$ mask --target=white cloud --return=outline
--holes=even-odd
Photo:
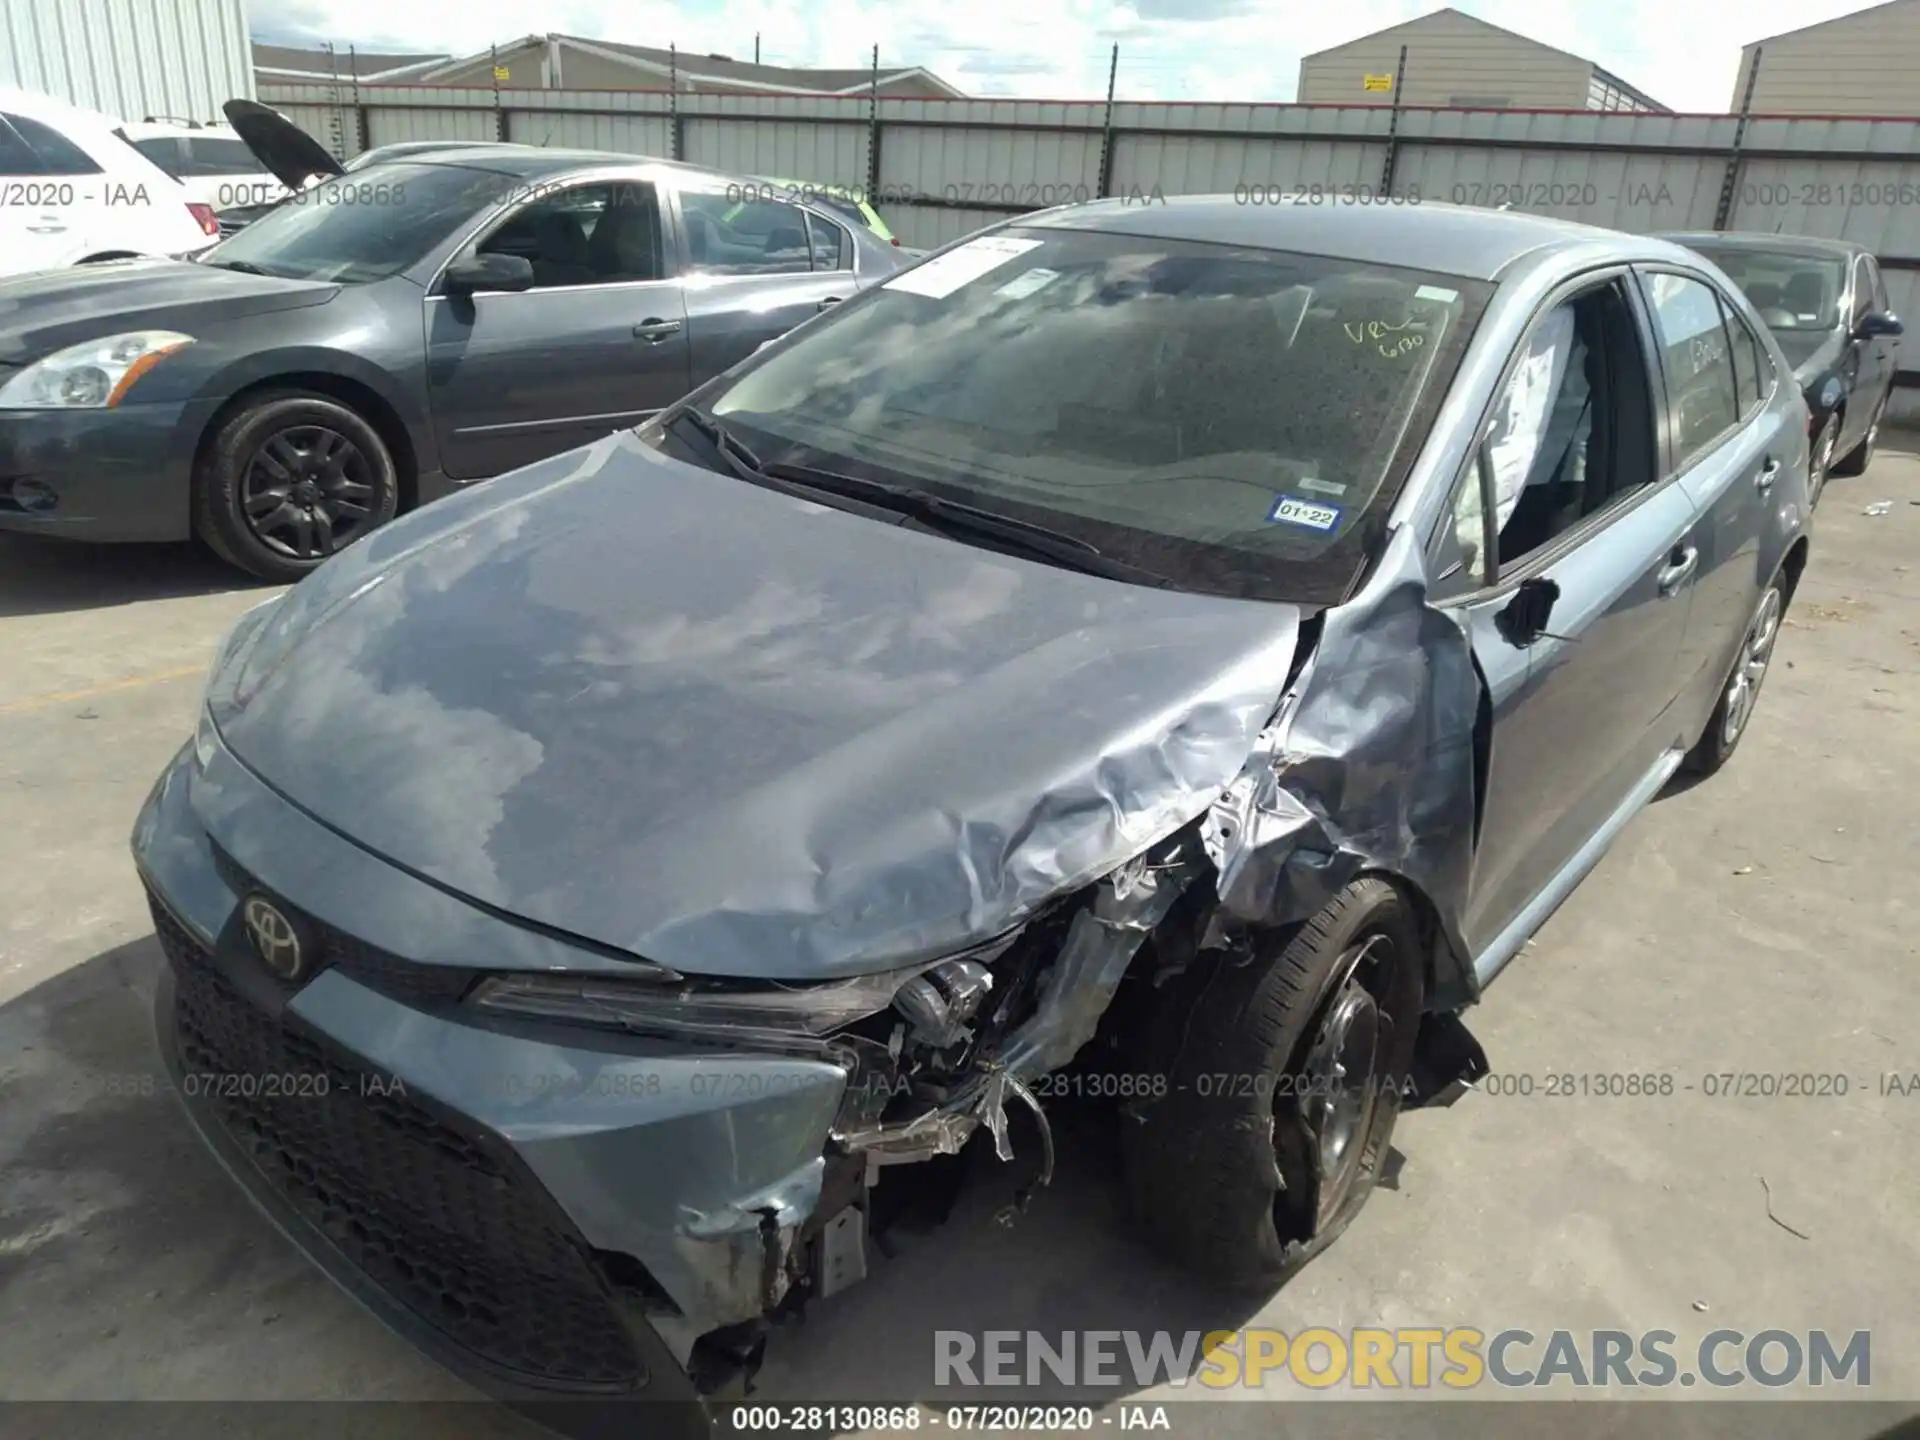
[[[1351,0],[1347,4],[1304,6],[1285,0],[982,0],[962,6],[947,0],[637,0],[447,0],[289,0],[254,13],[260,38],[353,43],[364,49],[475,51],[532,32],[553,31],[751,59],[757,33],[766,63],[861,68],[878,43],[883,65],[924,64],[970,93],[1087,99],[1105,94],[1110,45],[1120,43],[1119,92],[1123,99],[1270,101],[1293,98],[1300,57],[1435,9],[1419,0]],[[1737,8],[1714,0],[1463,0],[1458,8],[1551,45],[1585,56],[1677,109],[1722,110],[1729,104],[1742,43],[1862,8],[1855,0],[1748,0]]]

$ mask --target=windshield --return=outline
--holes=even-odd
[[[1702,246],[1697,248],[1743,290],[1767,327],[1780,332],[1828,331],[1839,325],[1839,306],[1845,283],[1845,263],[1836,258],[1739,246]]]
[[[246,269],[280,277],[354,283],[383,279],[415,265],[456,230],[506,193],[507,178],[496,172],[456,166],[396,163],[333,178],[277,204],[242,230],[204,253],[200,263]]]
[[[1048,228],[1012,228],[969,242],[891,280],[742,370],[708,406],[764,462],[794,462],[882,479],[1068,533],[1109,555],[1197,590],[1261,598],[1336,601],[1352,581],[1442,397],[1491,288],[1478,282],[1327,257]]]

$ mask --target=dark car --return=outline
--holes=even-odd
[[[1539,218],[1449,207],[1251,209],[1224,196],[1050,210],[947,248],[756,355],[647,424],[528,468],[389,526],[240,621],[218,654],[197,732],[154,787],[132,841],[168,962],[155,1000],[161,1048],[203,1138],[316,1261],[431,1351],[502,1393],[716,1394],[759,1364],[771,1320],[859,1281],[900,1166],[987,1145],[1046,1180],[1050,1096],[1118,1096],[1134,1208],[1167,1253],[1235,1283],[1277,1283],[1334,1239],[1375,1187],[1400,1107],[1445,1098],[1486,1065],[1458,1018],[1682,765],[1712,773],[1741,741],[1807,550],[1805,410],[1777,345],[1719,272],[1679,246]]]
[[[635,157],[497,146],[417,156],[322,180],[207,252],[196,262],[122,262],[0,280],[0,528],[92,540],[180,540],[196,534],[227,560],[265,578],[294,579],[400,512],[450,491],[641,421],[772,339],[910,262],[900,252],[815,206],[753,199],[750,230],[721,221],[741,206],[742,182],[710,171]],[[299,191],[297,169],[273,167]]]
[[[1897,369],[1898,342],[1905,326],[1890,310],[1887,290],[1876,257],[1863,247],[1841,241],[1756,233],[1701,233],[1666,237],[1706,256],[1744,290],[1791,363],[1809,408],[1813,453],[1811,487],[1816,504],[1829,474],[1848,477],[1863,474],[1871,461]]]

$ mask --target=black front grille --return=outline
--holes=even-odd
[[[290,1018],[276,1022],[242,997],[198,942],[155,900],[153,918],[176,979],[175,1028],[187,1086],[212,1106],[225,1130],[247,1151],[267,1182],[386,1292],[489,1366],[538,1384],[593,1390],[630,1389],[643,1378],[637,1356],[578,1234],[517,1158],[491,1137],[465,1134],[401,1088]]]
[[[334,964],[356,980],[408,1005],[423,1006],[457,1003],[473,985],[479,973],[471,968],[415,962],[381,949],[311,916],[262,883],[219,846],[212,846],[216,868],[227,886],[237,897],[259,892],[268,894],[281,909],[304,920],[320,940],[320,956],[308,974],[314,974]]]

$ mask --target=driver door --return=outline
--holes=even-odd
[[[1511,362],[1482,445],[1457,486],[1452,514],[1436,539],[1436,596],[1460,615],[1491,704],[1474,869],[1463,923],[1481,980],[1490,979],[1589,867],[1613,832],[1665,779],[1680,730],[1675,701],[1695,564],[1693,499],[1664,471],[1647,326],[1624,271],[1581,280],[1544,305]],[[1515,627],[1517,616],[1550,594],[1543,621],[1533,630]]]
[[[667,262],[658,196],[650,182],[605,178],[546,187],[482,232],[461,254],[498,253],[524,257],[534,268],[534,286],[526,291],[450,294],[439,284],[425,302],[427,375],[434,430],[447,476],[459,482],[486,478],[631,427],[676,401],[691,388],[686,315],[680,287]]]

